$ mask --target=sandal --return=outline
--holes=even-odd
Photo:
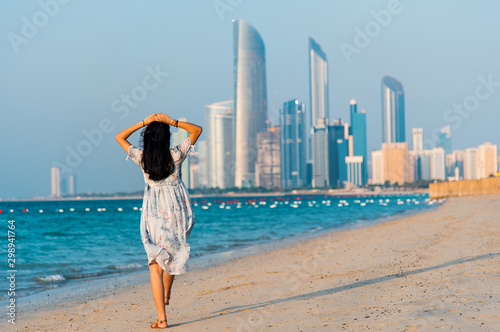
[[[159,326],[159,324],[161,324],[165,322],[166,323],[168,322],[165,320],[158,320],[153,324],[152,323],[151,328],[156,329],[164,329],[168,328],[168,324],[164,327]]]

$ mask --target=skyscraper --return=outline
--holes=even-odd
[[[68,194],[72,195],[76,194],[77,191],[76,186],[76,175],[74,174],[70,174],[68,178]]]
[[[281,186],[285,188],[306,186],[306,151],[305,128],[305,104],[295,99],[284,103],[283,108],[280,113],[281,150]]]
[[[448,125],[442,128],[439,134],[439,144],[438,146],[443,148],[445,152],[445,154],[450,154],[452,153],[451,140],[451,129],[449,125]]]
[[[335,118],[327,127],[327,137],[328,151],[327,155],[328,167],[328,185],[334,187],[342,186],[346,178],[346,174],[344,177],[344,169],[347,173],[345,166],[345,158],[348,154],[348,140],[346,140],[346,131],[349,132],[349,128],[347,130],[341,118]],[[344,146],[346,149],[344,152]]]
[[[476,148],[467,148],[466,150],[465,148],[464,161],[464,165],[463,163],[464,171],[463,169],[464,175],[464,179],[466,180],[470,180],[479,179],[480,177],[478,163],[478,149]]]
[[[313,188],[325,187],[329,185],[329,162],[328,158],[329,156],[328,127],[325,125],[320,123],[319,125],[311,127],[311,147],[313,159],[312,162],[312,178],[311,183]]]
[[[256,187],[276,188],[281,186],[281,164],[280,141],[280,129],[279,125],[274,127],[270,127],[267,132],[261,132],[257,134],[258,153],[256,165],[255,164],[256,183]]]
[[[199,172],[199,187],[204,188],[208,187],[208,175],[207,170],[208,172],[207,157],[207,141],[205,140],[197,141],[199,156],[198,155]],[[234,157],[233,159],[233,170],[234,168]],[[208,131],[207,133],[206,137],[207,135],[208,137]],[[234,182],[233,180],[233,184],[234,186]]]
[[[445,167],[445,152],[443,148],[442,147],[438,147],[431,150],[431,179],[434,180],[445,180],[446,178]]]
[[[384,181],[388,181],[392,184],[398,183],[396,184],[402,185],[405,183],[410,182],[410,177],[408,163],[409,158],[408,155],[408,143],[382,143],[382,149],[384,157]]]
[[[485,178],[491,176],[496,176],[498,159],[497,150],[497,145],[487,142],[478,147],[478,162],[479,178]]]
[[[309,37],[309,67],[310,89],[310,101],[311,105],[310,110],[310,126],[316,126],[320,124],[319,119],[325,119],[323,123],[328,124],[329,113],[328,74],[328,63],[325,54],[318,43],[313,39]]]
[[[389,76],[385,76],[382,80],[382,126],[383,142],[386,143],[405,142],[405,117],[404,94],[403,86],[399,81]]]
[[[385,183],[384,175],[385,175],[384,159],[384,155],[383,150],[375,150],[377,151],[372,151],[372,178],[371,183],[374,184],[378,184],[380,185]]]
[[[212,104],[206,106],[206,116],[207,158],[206,156],[208,188],[230,188],[234,187],[235,166],[234,141],[234,104],[232,100],[230,101],[225,101]]]
[[[350,103],[351,128],[353,140],[353,156],[363,156],[362,169],[362,178],[361,185],[365,185],[368,179],[367,168],[367,141],[366,112],[364,109],[358,113],[356,100],[352,99]]]
[[[243,20],[233,20],[234,44],[233,74],[234,82],[234,95],[236,115],[235,138],[236,145],[235,154],[235,187],[248,187],[254,185],[255,179],[255,163],[257,159],[257,132],[267,132],[266,120],[267,116],[267,88],[266,81],[265,48],[262,38],[255,28]]]
[[[58,167],[52,167],[51,170],[51,196],[56,198],[61,197],[61,187],[60,168]]]
[[[412,150],[418,152],[422,151],[423,149],[423,129],[421,128],[413,128],[412,131]]]

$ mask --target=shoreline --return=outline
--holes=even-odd
[[[381,330],[424,331],[435,328],[494,331],[500,329],[500,295],[498,278],[500,258],[500,217],[497,213],[500,196],[452,199],[437,208],[368,227],[329,232],[318,237],[298,241],[293,245],[263,253],[237,258],[221,264],[179,276],[174,284],[171,303],[167,310],[169,324],[173,329],[185,331],[256,330],[288,331],[293,330]],[[89,298],[40,308],[30,313],[19,310],[17,327],[25,331],[54,330],[78,330],[141,331],[149,328],[148,324],[156,319],[149,281],[147,277],[143,282],[93,295]]]

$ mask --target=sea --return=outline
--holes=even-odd
[[[5,270],[16,269],[16,297],[26,297],[49,289],[62,288],[98,278],[110,278],[140,270],[148,271],[147,258],[140,236],[141,199],[126,199],[114,200],[99,200],[0,202],[0,251]],[[219,197],[197,197],[192,199],[195,216],[195,225],[189,239],[191,250],[190,263],[205,262],[222,257],[234,257],[234,254],[249,252],[256,248],[317,235],[327,231],[368,226],[398,217],[404,214],[413,213],[432,208],[437,202],[429,200],[428,194],[368,195],[364,196],[356,195],[344,196],[322,195],[294,195]],[[0,284],[2,290],[9,289],[9,280],[4,277]],[[6,300],[9,294],[5,291],[0,294],[0,300]]]

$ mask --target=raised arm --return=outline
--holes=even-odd
[[[115,135],[115,138],[122,148],[128,153],[128,149],[131,144],[129,143],[127,139],[131,134],[154,121],[158,121],[159,114],[157,113],[156,113],[149,116],[145,119],[125,129],[119,133]]]
[[[181,121],[177,121],[177,125],[178,127],[183,129],[189,132],[190,133],[189,137],[191,141],[191,144],[194,145],[201,134],[202,132],[202,127],[199,126],[188,122]],[[175,126],[176,124],[176,120],[174,120],[167,115],[165,114],[162,113],[158,114],[158,119],[154,121],[161,121],[173,126]]]

